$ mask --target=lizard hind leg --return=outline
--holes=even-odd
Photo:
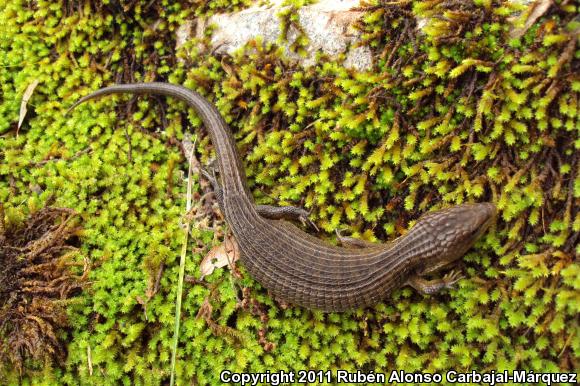
[[[216,199],[223,214],[223,197],[224,199],[223,191],[217,179],[215,172],[215,168],[210,164],[208,170],[201,168],[201,174],[209,181],[212,186],[213,191]]]
[[[318,227],[308,217],[310,213],[306,210],[302,208],[293,206],[285,206],[257,205],[256,210],[260,216],[270,219],[283,219],[291,221],[299,221],[304,225],[308,225],[315,229],[318,233]],[[201,169],[201,172],[210,183],[212,187],[217,200],[223,213],[223,191],[217,179],[216,175],[215,160],[213,160],[208,165],[207,169]]]
[[[260,216],[270,219],[282,219],[292,221],[300,221],[304,226],[309,225],[318,232],[319,230],[312,220],[309,219],[310,212],[302,208],[294,206],[283,206],[261,205],[257,205],[256,210]],[[202,169],[201,171],[204,176],[212,185],[216,198],[220,204],[220,208],[223,208],[223,192],[219,183],[217,180],[216,173],[215,159],[210,161],[206,169]]]
[[[280,206],[262,205],[258,205],[256,209],[259,215],[266,218],[271,219],[283,219],[293,221],[300,221],[304,225],[308,225],[315,229],[318,233],[318,229],[314,222],[308,218],[310,213],[303,208],[292,206]]]
[[[349,248],[355,249],[370,248],[375,248],[381,245],[380,244],[374,243],[364,240],[346,236],[342,235],[339,230],[335,231],[337,238],[338,242],[343,246]]]

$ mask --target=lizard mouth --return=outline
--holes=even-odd
[[[474,241],[486,232],[491,225],[495,220],[497,213],[495,205],[491,203],[481,203],[476,205],[478,206],[480,219],[479,224],[472,233],[472,240]]]
[[[485,210],[487,213],[487,218],[484,222],[481,227],[486,231],[489,227],[494,221],[497,215],[497,211],[495,205],[491,203],[483,203],[482,205],[484,206]]]

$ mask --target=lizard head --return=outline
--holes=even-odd
[[[439,260],[435,262],[431,260],[431,264],[445,263],[451,262],[463,256],[467,251],[476,241],[489,227],[495,217],[496,209],[492,203],[478,203],[474,204],[464,204],[433,212],[427,214],[420,219],[420,222],[427,226],[433,234],[433,239],[436,245],[432,245],[437,252],[437,256],[432,258]]]

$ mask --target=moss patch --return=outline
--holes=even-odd
[[[24,371],[31,372],[39,363],[48,369],[58,361],[63,361],[66,357],[66,341],[62,339],[63,330],[69,327],[66,306],[72,302],[72,297],[84,286],[88,267],[85,263],[82,276],[76,275],[71,267],[76,264],[74,257],[78,252],[69,239],[78,231],[73,220],[75,213],[70,210],[58,208],[44,208],[31,215],[24,224],[5,224],[3,208],[0,204],[0,265],[2,269],[0,273],[0,374],[21,375]]]
[[[175,144],[189,128],[200,134],[200,120],[172,101],[145,97],[113,109],[110,100],[130,100],[116,96],[84,105],[67,118],[62,113],[77,97],[112,82],[164,80],[185,85],[204,94],[217,105],[235,133],[257,202],[301,205],[313,211],[313,218],[331,239],[334,229],[345,228],[359,238],[385,241],[398,236],[425,210],[467,201],[494,201],[501,212],[495,227],[463,258],[465,277],[455,291],[426,298],[405,287],[374,308],[338,315],[278,306],[243,270],[239,279],[219,269],[205,283],[186,287],[178,364],[178,384],[217,384],[220,369],[254,372],[312,368],[422,371],[514,369],[565,371],[579,368],[580,267],[577,261],[578,250],[580,185],[578,151],[579,67],[577,5],[558,1],[519,38],[511,38],[509,20],[515,7],[504,1],[445,2],[431,1],[370,3],[360,27],[377,60],[373,72],[357,73],[344,69],[338,59],[303,69],[283,58],[280,50],[255,41],[231,57],[212,57],[191,43],[174,52],[173,31],[188,17],[216,10],[169,1],[83,3],[11,1],[0,8],[0,24],[5,30],[0,41],[0,149],[0,196],[8,216],[18,216],[18,206],[40,207],[54,194],[57,205],[76,209],[84,225],[81,252],[92,260],[91,291],[82,295],[83,304],[69,306],[72,329],[66,362],[43,379],[50,384],[159,384],[168,379],[178,256],[183,235],[179,225],[184,211],[184,183],[180,177],[187,164]],[[201,258],[223,235],[223,230],[199,221],[192,231],[192,254],[185,273],[198,278]],[[16,135],[20,97],[33,80],[39,79],[23,129]],[[211,158],[210,141],[203,134],[197,142],[201,161]],[[22,382],[40,384],[41,377],[29,373]],[[206,188],[195,183],[200,196]]]

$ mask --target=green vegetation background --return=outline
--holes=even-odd
[[[456,289],[430,298],[402,288],[375,308],[331,315],[278,305],[241,268],[241,279],[226,270],[217,270],[202,284],[186,284],[177,367],[177,384],[218,384],[219,369],[250,372],[307,369],[394,370],[421,371],[530,369],[536,371],[577,371],[580,367],[580,269],[577,244],[580,227],[579,125],[580,95],[577,1],[557,1],[519,38],[511,38],[509,18],[517,8],[502,0],[369,2],[359,26],[377,62],[372,71],[357,74],[321,57],[317,65],[306,70],[283,58],[282,51],[255,41],[233,56],[213,56],[194,42],[176,50],[174,32],[186,19],[246,7],[236,1],[36,1],[10,0],[0,5],[0,195],[9,221],[21,219],[54,196],[57,204],[79,211],[83,227],[81,254],[92,262],[91,284],[70,307],[70,329],[60,336],[69,344],[66,363],[29,363],[22,376],[6,362],[0,369],[8,383],[39,384],[160,384],[168,379],[179,252],[183,238],[186,162],[177,144],[188,130],[201,135],[196,144],[202,163],[211,158],[211,146],[196,117],[174,101],[144,97],[127,106],[128,97],[110,97],[84,105],[65,118],[64,111],[77,98],[107,84],[135,81],[168,81],[196,89],[214,102],[234,130],[257,202],[303,205],[330,240],[336,228],[371,241],[398,237],[423,212],[456,203],[493,200],[500,210],[496,225],[463,259],[464,278]],[[199,279],[199,264],[211,246],[219,244],[225,232],[221,222],[203,215],[195,220],[186,273]],[[23,128],[16,129],[23,92],[32,81],[38,80]],[[292,12],[282,12],[283,30],[299,26]],[[299,53],[308,42],[303,35],[291,47]],[[196,178],[197,198],[209,189]],[[421,34],[416,29],[418,17],[426,23]]]

